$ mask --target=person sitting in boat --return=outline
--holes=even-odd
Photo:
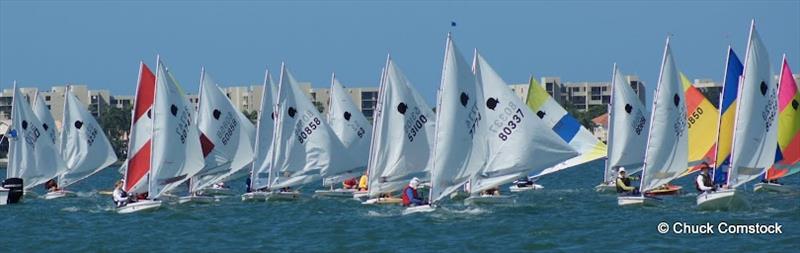
[[[47,181],[44,186],[48,192],[54,192],[60,190],[58,187],[57,182],[55,179],[51,179]]]
[[[212,185],[212,188],[215,189],[228,189],[228,188],[225,184],[224,182],[219,182],[217,183]]]
[[[367,171],[364,175],[363,174],[359,180],[358,187],[359,191],[366,192],[368,189],[368,173]]]
[[[695,183],[696,189],[700,192],[708,192],[715,191],[716,189],[714,184],[709,173],[710,168],[708,164],[709,163],[703,162],[701,165],[701,172],[697,177]]]
[[[247,193],[252,192],[251,184],[252,182],[251,183],[252,172],[251,175],[247,177],[246,182],[245,180],[246,187],[246,191]]]
[[[280,188],[279,191],[282,192],[292,192],[291,187],[282,187],[284,188]]]
[[[499,196],[500,194],[499,187],[495,187],[487,189],[482,192],[481,191],[481,196]]]
[[[357,179],[358,178],[354,177],[346,180],[342,182],[344,190],[345,189],[352,189],[356,188],[357,184],[358,184]]]
[[[639,194],[638,187],[631,186],[631,181],[636,179],[626,175],[625,167],[620,167],[618,170],[618,176],[616,180],[616,188],[618,193],[623,194],[635,195]]]
[[[118,181],[115,185],[113,190],[112,197],[116,207],[118,208],[127,205],[129,198],[128,193],[123,190],[123,185],[122,181]]]
[[[407,186],[403,189],[402,198],[402,202],[404,207],[424,205],[427,204],[423,199],[419,197],[417,190],[420,183],[420,181],[418,178],[414,177]]]

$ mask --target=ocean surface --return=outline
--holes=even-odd
[[[120,178],[116,167],[111,167],[69,189],[78,192],[78,197],[52,200],[25,199],[23,204],[0,206],[0,252],[292,252],[516,252],[539,251],[576,252],[634,251],[677,252],[696,251],[719,252],[795,252],[800,244],[800,175],[791,176],[782,182],[798,188],[792,193],[754,193],[750,184],[743,191],[750,205],[735,211],[698,211],[695,205],[694,175],[674,182],[684,187],[684,194],[664,198],[662,205],[655,207],[618,207],[615,194],[598,194],[592,189],[601,180],[603,161],[596,161],[538,180],[546,189],[519,194],[513,205],[472,207],[450,202],[434,212],[403,215],[400,206],[365,206],[351,199],[312,198],[313,187],[303,188],[304,198],[296,202],[243,203],[238,196],[203,205],[169,205],[156,211],[121,215],[114,212],[110,196],[100,195],[98,191],[110,190],[115,180]],[[706,235],[659,233],[656,226],[661,222],[701,224],[710,223],[715,226],[722,221],[730,224],[781,223],[783,234],[773,235],[720,234]],[[228,182],[234,189],[244,192],[244,180]],[[510,194],[504,185],[503,194]],[[0,175],[5,175],[5,170],[0,168]]]

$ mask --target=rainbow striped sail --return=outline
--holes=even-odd
[[[730,165],[730,160],[731,150],[733,143],[733,134],[736,109],[738,98],[738,84],[740,76],[743,74],[743,65],[731,47],[729,47],[721,97],[719,109],[719,126],[717,139],[714,178],[715,184],[725,184],[727,181],[727,169]]]
[[[700,169],[700,165],[704,162],[710,164],[714,164],[715,159],[716,141],[716,136],[709,133],[714,133],[717,128],[719,111],[709,101],[689,80],[682,72],[680,76],[686,100],[687,112],[687,122],[689,135],[688,162],[688,168],[681,176],[687,175]]]
[[[779,111],[778,120],[778,146],[775,163],[767,172],[766,179],[773,180],[800,172],[800,113],[798,113],[800,105],[800,92],[784,55],[781,69],[778,99],[778,107]]]
[[[552,167],[546,169],[534,177],[538,177],[605,157],[607,153],[607,148],[605,144],[597,139],[593,134],[584,127],[552,98],[542,86],[532,77],[530,79],[528,93],[526,102],[529,108],[566,142],[580,154],[579,156],[572,158]]]

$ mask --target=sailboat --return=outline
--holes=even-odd
[[[580,153],[580,155],[560,163],[536,174],[531,178],[539,178],[546,175],[583,164],[606,157],[607,153],[607,146],[597,138],[554,100],[540,84],[531,76],[526,102],[527,106],[538,115],[544,115],[540,118],[575,150]],[[513,192],[528,190],[535,188],[533,184],[524,188],[513,184],[509,189]]]
[[[508,198],[494,194],[483,194],[484,190],[492,189],[526,175],[540,175],[553,167],[575,158],[582,154],[567,142],[578,131],[580,124],[576,121],[560,119],[561,124],[555,123],[552,127],[547,121],[555,121],[551,117],[558,118],[558,110],[549,111],[550,107],[541,106],[535,113],[518,98],[484,58],[475,50],[474,71],[484,99],[483,120],[488,123],[480,130],[485,132],[475,145],[485,147],[484,159],[471,160],[479,165],[479,169],[470,180],[470,195],[464,203],[508,203]],[[477,153],[472,153],[473,158],[481,158]]]
[[[243,201],[265,200],[269,196],[268,192],[261,190],[267,188],[269,184],[272,154],[272,141],[276,116],[274,112],[276,106],[274,97],[277,93],[277,88],[270,74],[269,70],[266,70],[264,82],[262,88],[261,100],[258,118],[256,125],[254,156],[249,177],[250,183],[246,193],[241,196]]]
[[[69,186],[93,175],[117,161],[117,157],[111,144],[104,133],[100,125],[86,108],[72,92],[71,86],[67,86],[65,93],[64,111],[62,121],[62,128],[59,142],[61,154],[66,163],[66,170],[58,176],[58,184],[59,190],[50,192],[44,195],[44,199],[53,199],[63,197],[75,196],[75,192],[64,190]]]
[[[616,192],[616,181],[618,168],[625,167],[630,175],[639,172],[643,168],[649,125],[649,116],[645,106],[628,83],[624,80],[623,75],[618,66],[614,64],[612,76],[612,87],[611,98],[608,112],[609,116],[607,159],[605,165],[603,182],[594,188],[599,192]]]
[[[180,185],[200,171],[204,165],[198,130],[192,113],[194,109],[182,89],[160,59],[158,59],[155,83],[155,94],[150,115],[152,119],[152,130],[150,137],[151,154],[149,158],[150,168],[147,185],[147,199],[137,201],[118,208],[117,213],[129,213],[159,207],[161,203],[160,196]]]
[[[730,161],[731,149],[733,145],[733,135],[739,87],[739,79],[743,72],[743,65],[732,48],[728,46],[725,71],[719,105],[719,120],[717,134],[717,143],[715,147],[716,159],[714,160],[713,181],[716,186],[721,186],[727,183],[727,171],[730,166]]]
[[[14,182],[15,188],[20,184],[24,192],[31,192],[33,188],[56,177],[58,172],[64,170],[65,164],[61,158],[55,145],[45,129],[44,124],[35,114],[26,99],[17,88],[15,82],[13,87],[14,93],[12,100],[11,116],[12,122],[8,135],[9,139],[9,161],[7,167],[6,182]],[[3,191],[3,195],[9,194],[6,198],[14,197],[11,200],[19,196],[11,196],[11,192]]]
[[[299,191],[290,188],[300,186],[326,178],[338,176],[344,178],[348,175],[355,175],[365,169],[347,154],[344,147],[320,115],[316,108],[302,91],[294,78],[282,63],[279,85],[276,114],[277,121],[273,136],[273,149],[269,184],[268,188],[270,192],[267,200],[297,199],[300,195]]]
[[[123,173],[123,190],[135,198],[147,194],[148,181],[151,167],[150,162],[152,151],[152,143],[151,139],[153,123],[153,116],[152,112],[156,86],[156,77],[144,63],[140,61],[140,64],[135,96],[131,118],[131,125],[128,138],[127,152],[128,156],[120,169]],[[131,203],[127,206],[135,206],[135,209],[144,210],[160,207],[160,202],[146,201]]]
[[[202,68],[200,82],[199,103],[197,111],[196,123],[199,133],[199,137],[204,163],[204,168],[189,180],[189,196],[180,197],[179,203],[194,202],[208,203],[217,200],[211,194],[203,193],[206,189],[239,171],[252,162],[253,158],[253,146],[251,140],[256,129],[249,120],[239,111],[235,107],[206,71]]]
[[[800,172],[800,113],[798,113],[800,105],[800,91],[793,77],[792,73],[785,55],[784,54],[779,79],[780,80],[778,98],[778,146],[775,164],[768,170],[764,178],[766,182],[759,183],[755,185],[754,190],[759,191],[761,190],[783,192],[790,191],[791,189],[775,182],[779,179]]]
[[[777,98],[778,94],[776,84],[772,83],[771,73],[768,53],[752,21],[744,67],[743,74],[739,79],[738,98],[733,135],[733,144],[727,176],[727,182],[722,189],[697,195],[697,206],[702,209],[720,209],[736,207],[747,203],[740,194],[736,194],[736,188],[762,175],[775,161],[777,143]]]
[[[643,194],[666,184],[678,177],[686,170],[688,158],[688,136],[686,99],[675,62],[672,56],[670,46],[670,39],[667,38],[658,84],[656,88],[651,115],[650,126],[645,152],[644,166],[639,188],[642,194],[637,196],[618,196],[618,205],[645,204],[653,204],[654,198],[647,197]]]
[[[401,190],[412,178],[416,177],[425,182],[429,181],[431,152],[434,138],[435,116],[431,108],[390,57],[387,57],[384,73],[379,91],[378,102],[374,118],[372,143],[368,165],[368,198],[364,203],[369,204],[399,203],[399,198],[387,196]]]
[[[335,74],[332,74],[330,92],[330,97],[327,120],[332,130],[345,148],[346,152],[362,166],[366,169],[369,158],[369,152],[372,134],[372,128],[369,122],[363,114],[356,106],[350,96],[344,89],[343,85],[337,80]],[[316,190],[314,195],[333,197],[352,197],[354,192],[358,189],[334,189],[335,184],[345,180],[353,173],[347,173],[324,179],[324,185],[330,186],[330,190]]]

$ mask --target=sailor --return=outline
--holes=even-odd
[[[631,181],[633,178],[626,176],[626,172],[624,167],[620,167],[618,170],[618,176],[616,180],[616,186],[617,192],[621,194],[623,193],[631,195],[635,195],[639,193],[639,191],[637,187],[631,186]]]
[[[44,186],[48,192],[54,192],[59,190],[57,183],[58,182],[54,179],[51,179],[47,181]]]
[[[369,173],[368,171],[363,175],[361,176],[359,180],[358,187],[359,191],[366,192],[368,189],[368,177]]]
[[[426,204],[424,200],[420,198],[417,192],[417,189],[421,181],[417,178],[415,176],[410,182],[403,190],[402,196],[402,200],[403,206],[417,206]]]
[[[354,177],[343,181],[343,188],[346,189],[354,189],[357,185],[357,179],[358,178]]]
[[[481,191],[481,196],[499,196],[500,194],[499,187],[495,187],[487,189],[482,192]]]
[[[128,194],[122,188],[123,184],[121,180],[115,184],[114,189],[112,194],[113,200],[117,208],[127,205],[128,201]]]
[[[251,176],[248,176],[245,182],[246,186],[246,191],[247,193],[252,192],[251,184],[252,184],[251,180],[252,174],[251,172]]]
[[[710,167],[709,167],[708,163],[704,162],[701,165],[701,172],[697,177],[695,183],[696,189],[700,192],[710,192],[715,190],[715,187],[710,175],[709,174]]]
[[[225,182],[219,182],[217,183],[212,185],[212,188],[215,189],[225,189],[229,188],[223,183]]]

